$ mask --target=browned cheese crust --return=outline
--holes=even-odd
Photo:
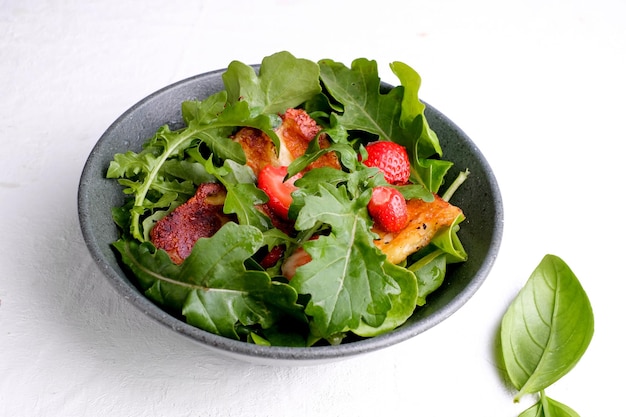
[[[226,194],[226,190],[221,184],[207,183],[199,186],[194,196],[174,210],[155,224],[150,233],[152,243],[158,248],[166,251],[174,263],[179,264],[190,254],[193,246],[199,238],[213,236],[224,224],[233,219],[223,213],[223,206]]]
[[[309,145],[310,141],[314,139],[321,129],[316,123],[304,110],[296,109],[289,109],[281,116],[282,124],[276,129],[276,133],[280,139],[281,148],[278,154],[270,137],[260,130],[251,128],[242,128],[233,136],[233,140],[240,143],[247,159],[247,164],[257,176],[263,167],[270,165],[276,166],[289,165],[292,161],[305,153]],[[306,170],[318,167],[327,166],[340,169],[340,165],[334,152],[329,152],[308,166]],[[323,134],[318,139],[321,148],[327,148],[330,144],[328,138]]]
[[[276,166],[280,165],[273,142],[269,136],[260,130],[248,127],[238,130],[233,139],[241,145],[246,157],[246,163],[252,170],[257,177],[259,173],[266,165]]]
[[[462,213],[461,209],[447,202],[436,195],[433,202],[425,202],[420,199],[414,199],[407,201],[409,223],[404,229],[396,233],[387,232],[374,225],[372,231],[378,234],[379,238],[373,242],[387,257],[390,262],[396,264],[401,262],[409,256],[427,245],[442,228],[451,226],[458,215]]]

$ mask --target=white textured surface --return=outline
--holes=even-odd
[[[514,405],[512,392],[502,383],[494,358],[493,343],[501,314],[545,253],[556,253],[569,263],[587,290],[595,310],[596,332],[591,346],[577,367],[549,390],[548,395],[573,407],[583,416],[602,415],[601,409],[622,410],[622,386],[612,376],[626,373],[622,332],[624,325],[623,202],[624,114],[626,110],[626,4],[622,0],[432,1],[339,2],[326,0],[209,1],[0,0],[0,350],[0,416],[359,416],[404,415],[501,417],[518,415],[532,399]],[[385,63],[400,59],[417,69],[423,77],[422,97],[450,117],[469,134],[492,164],[501,186],[505,204],[505,235],[500,256],[489,278],[469,303],[439,326],[410,341],[364,357],[321,366],[284,368],[256,366],[224,359],[152,322],[121,298],[97,270],[84,247],[77,222],[76,193],[82,166],[94,143],[115,118],[142,97],[181,78],[225,66],[234,58],[251,64],[280,49],[314,60],[327,57],[348,63],[359,56],[378,60],[384,80],[394,82]]]

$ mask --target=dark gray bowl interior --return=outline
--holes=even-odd
[[[181,125],[180,105],[183,101],[201,99],[224,88],[221,76],[223,69],[192,77],[174,84],[152,94],[128,110],[111,125],[96,144],[86,163],[80,181],[78,193],[78,211],[80,224],[86,244],[97,265],[118,291],[141,311],[177,332],[222,353],[250,361],[263,363],[304,364],[334,360],[380,349],[408,339],[438,324],[456,311],[475,293],[486,278],[497,255],[503,231],[503,213],[501,197],[496,180],[487,162],[477,147],[453,122],[431,106],[427,106],[427,117],[432,129],[439,135],[445,158],[456,163],[448,177],[450,182],[460,170],[470,169],[471,175],[454,196],[452,202],[463,209],[467,219],[463,224],[459,235],[469,255],[469,260],[450,269],[443,287],[429,296],[427,305],[417,309],[409,321],[396,330],[382,336],[337,346],[306,348],[293,348],[260,346],[224,338],[190,326],[160,309],[140,292],[122,270],[110,245],[117,239],[117,231],[111,216],[111,208],[122,204],[124,196],[117,182],[105,178],[107,167],[115,154],[129,150],[138,151],[145,140],[164,124]]]

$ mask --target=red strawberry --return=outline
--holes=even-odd
[[[388,141],[379,141],[368,144],[365,148],[368,154],[367,159],[362,162],[367,166],[372,167],[378,167],[383,173],[386,181],[393,185],[401,185],[408,182],[410,175],[410,164],[408,155],[406,149],[402,146],[394,142]]]
[[[299,173],[293,176],[286,181],[283,180],[287,174],[287,166],[277,166],[267,165],[259,172],[258,179],[258,187],[266,193],[269,198],[268,205],[272,211],[284,219],[288,219],[288,211],[293,199],[291,193],[298,188],[293,183],[303,175]]]
[[[260,264],[265,269],[269,268],[277,264],[284,254],[285,250],[285,245],[278,245],[280,246],[275,246],[261,259]]]
[[[368,210],[374,222],[386,231],[394,233],[404,229],[408,223],[408,214],[406,201],[400,192],[394,188],[382,186],[373,188],[372,198],[368,204]]]

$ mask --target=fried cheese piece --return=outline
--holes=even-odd
[[[413,253],[426,246],[440,230],[451,225],[458,215],[462,214],[461,209],[436,196],[433,202],[426,202],[420,199],[414,199],[407,201],[409,223],[404,229],[396,233],[386,232],[375,224],[371,231],[378,233],[379,239],[374,240],[374,244],[385,254],[390,262],[396,264],[401,262]]]
[[[223,206],[226,195],[226,190],[221,184],[213,183],[206,183],[200,185],[193,196],[155,224],[150,233],[152,243],[158,248],[166,251],[174,263],[181,264],[190,253],[194,245],[199,238],[212,236],[227,222],[234,219],[223,213]]]
[[[234,141],[240,143],[246,156],[246,163],[252,170],[257,177],[262,168],[268,165],[278,166],[284,164],[279,161],[279,157],[276,153],[275,147],[270,137],[260,130],[248,127],[244,127],[237,131],[233,139]],[[287,156],[283,155],[284,160]]]
[[[241,144],[247,159],[247,163],[256,175],[267,165],[280,166],[287,166],[294,160],[304,154],[310,143],[320,131],[321,127],[302,109],[289,109],[281,115],[282,123],[275,131],[280,140],[280,149],[278,154],[270,137],[260,130],[248,127],[242,128],[233,136],[233,140]],[[308,166],[307,170],[318,167],[327,166],[341,169],[336,156],[333,152],[329,152],[318,159]],[[326,148],[331,144],[325,135],[320,135],[318,139],[321,148]]]

